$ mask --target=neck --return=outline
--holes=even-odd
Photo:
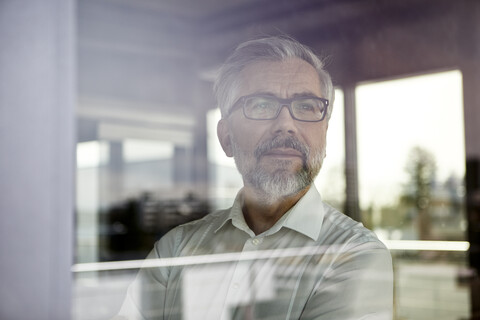
[[[269,229],[291,208],[296,204],[305,193],[309,190],[310,186],[307,187],[292,195],[276,197],[269,195],[267,195],[262,191],[250,188],[246,186],[244,189],[244,201],[242,210],[247,224],[256,235],[260,234]]]

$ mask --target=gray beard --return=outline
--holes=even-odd
[[[276,138],[259,146],[255,151],[254,156],[248,155],[240,149],[232,138],[232,144],[233,154],[236,165],[244,180],[244,183],[251,186],[260,192],[258,195],[265,204],[271,204],[286,196],[290,196],[296,194],[312,184],[320,170],[325,156],[325,148],[313,155],[312,163],[308,165],[307,160],[309,156],[310,150],[296,139],[291,138],[283,139]],[[274,147],[283,147],[292,147],[301,152],[304,156],[302,168],[294,173],[288,171],[290,160],[276,160],[275,165],[277,169],[271,173],[266,168],[258,163],[263,153]]]

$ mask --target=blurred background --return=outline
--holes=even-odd
[[[2,249],[2,277],[7,283],[0,296],[2,319],[27,319],[36,314],[37,319],[107,319],[116,313],[137,270],[135,262],[145,258],[155,241],[176,225],[197,219],[214,210],[230,206],[242,182],[232,160],[224,156],[216,137],[216,123],[221,116],[212,95],[213,80],[220,65],[238,43],[258,36],[288,34],[323,55],[337,91],[327,138],[327,157],[316,183],[324,200],[374,231],[392,252],[395,275],[395,319],[476,319],[480,304],[478,277],[480,234],[480,2],[473,0],[228,0],[48,0],[21,5],[13,1],[0,1],[1,72],[0,79],[0,166]],[[18,311],[23,303],[33,303],[30,310]]]

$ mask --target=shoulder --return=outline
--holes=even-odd
[[[324,243],[329,245],[332,255],[338,258],[332,260],[331,271],[340,269],[353,271],[370,275],[377,273],[378,275],[382,274],[385,279],[392,279],[392,260],[390,252],[383,242],[380,241],[374,232],[364,227],[362,223],[356,221],[327,204],[324,204],[325,215],[322,229],[323,239]]]
[[[200,219],[189,222],[178,226],[171,230],[155,243],[155,249],[158,254],[168,252],[168,255],[172,257],[179,255],[179,251],[185,247],[189,243],[199,243],[206,234],[214,232],[227,218],[230,209],[225,209],[212,212]]]
[[[201,230],[214,230],[220,226],[228,217],[230,209],[225,209],[221,210],[214,211],[197,220],[192,221],[178,226],[171,231],[177,232],[181,232],[185,235],[186,234],[190,234],[203,231]]]
[[[368,243],[372,246],[387,250],[385,246],[372,231],[363,226],[361,222],[356,221],[324,202],[322,202],[323,208],[325,214],[322,228],[321,237],[329,242],[340,244],[358,245]]]

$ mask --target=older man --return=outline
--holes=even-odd
[[[219,140],[227,156],[234,158],[244,184],[231,208],[209,214],[202,219],[177,227],[157,242],[149,258],[159,259],[153,267],[143,268],[132,286],[120,314],[130,318],[161,319],[392,319],[392,268],[390,253],[372,232],[323,202],[313,183],[325,157],[326,135],[333,102],[333,88],[330,78],[321,61],[310,49],[291,39],[283,37],[270,37],[245,42],[236,49],[223,66],[215,85],[215,91],[222,116],[217,128]]]

